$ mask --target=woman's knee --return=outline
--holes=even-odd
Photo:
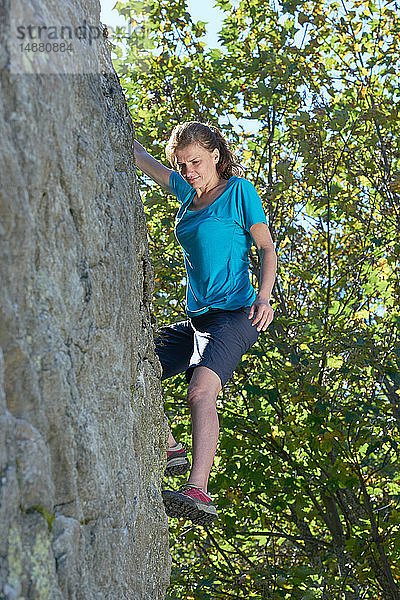
[[[204,405],[214,406],[216,405],[217,393],[213,390],[208,389],[203,386],[194,384],[196,385],[189,385],[187,393],[187,401],[190,406],[198,405],[200,403]]]

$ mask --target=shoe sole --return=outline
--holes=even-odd
[[[214,506],[208,506],[197,502],[193,499],[180,496],[175,491],[163,490],[162,495],[167,516],[178,518],[185,518],[191,520],[194,524],[207,525],[218,519],[218,515]]]
[[[168,465],[165,470],[165,476],[173,476],[182,475],[186,473],[190,468],[190,461],[186,458],[180,458],[179,457],[170,460]]]

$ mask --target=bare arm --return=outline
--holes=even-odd
[[[277,262],[277,257],[273,241],[268,226],[263,223],[256,223],[250,229],[250,233],[257,247],[261,259],[259,288],[258,293],[251,307],[249,318],[255,317],[252,325],[257,326],[257,330],[265,331],[274,318],[274,312],[269,303],[273,286],[276,278]]]
[[[254,224],[250,229],[250,232],[255,243],[261,259],[259,288],[258,293],[258,297],[269,302],[276,276],[277,264],[277,258],[274,245],[268,226],[262,223]]]
[[[152,179],[165,190],[173,195],[173,192],[169,185],[169,180],[172,170],[166,167],[149,154],[143,146],[136,140],[134,140],[134,150],[136,163],[137,167]]]

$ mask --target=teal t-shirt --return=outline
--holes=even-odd
[[[249,231],[254,223],[267,223],[261,200],[253,184],[244,178],[233,176],[229,179],[223,192],[210,204],[203,209],[192,211],[188,207],[196,193],[195,189],[178,173],[174,171],[170,174],[169,185],[181,203],[175,222],[175,235],[183,250],[185,266],[187,274],[186,311],[189,317],[196,316],[206,312],[211,308],[219,308],[230,310],[251,305],[257,295],[249,277],[249,251],[253,241]]]

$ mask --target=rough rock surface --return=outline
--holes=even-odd
[[[133,150],[133,126],[117,76],[113,72],[106,41],[101,44],[99,73],[82,75],[20,75],[9,72],[4,47],[0,53],[0,137],[1,143],[0,182],[0,598],[8,600],[37,599],[155,600],[164,598],[170,568],[167,522],[160,495],[167,432],[161,403],[160,366],[154,352],[151,311],[152,275],[147,246],[145,217],[137,189]],[[98,1],[62,0],[55,5],[61,20],[76,13],[99,23],[100,7]]]

